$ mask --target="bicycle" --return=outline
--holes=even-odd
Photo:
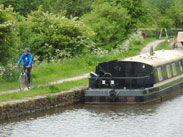
[[[28,89],[32,88],[32,77],[30,74],[30,83],[28,83],[28,77],[26,72],[26,68],[29,68],[24,66],[22,69],[21,73],[19,77],[19,89],[22,90],[24,90],[27,86]]]

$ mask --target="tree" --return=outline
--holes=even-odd
[[[16,34],[14,32],[15,25],[15,21],[13,16],[16,15],[13,13],[13,9],[11,7],[7,8],[3,8],[5,7],[2,5],[0,5],[0,65],[4,65],[7,64],[7,63],[9,59],[12,55],[13,51],[12,53],[13,48],[15,48],[16,44]]]
[[[85,14],[89,12],[91,10],[91,6],[94,0],[56,0],[56,1],[53,5],[53,12],[58,14],[61,13],[65,14],[66,17],[70,18],[71,16],[74,17],[80,17]]]
[[[106,2],[113,6],[114,7],[121,7],[126,9],[128,13],[128,14],[131,18],[131,20],[129,22],[127,28],[126,26],[126,30],[128,31],[128,33],[134,32],[135,29],[138,28],[138,24],[141,22],[144,22],[144,16],[148,17],[146,16],[147,14],[147,10],[144,4],[144,0],[96,0],[94,4],[94,6],[96,6],[105,2]]]
[[[106,49],[110,50],[113,48],[114,48],[125,39],[127,38],[127,36],[128,32],[126,28],[127,28],[130,21],[130,16],[128,15],[128,11],[124,8],[120,6],[114,6],[107,2],[94,6],[94,9],[89,13],[84,15],[81,19],[83,21],[89,26],[93,29],[96,34],[96,37],[93,38],[97,45],[97,46],[102,47]]]
[[[169,18],[166,16],[161,16],[158,21],[158,27],[161,28],[166,28],[171,29],[169,28],[173,27],[174,23],[173,25],[173,20]]]
[[[94,43],[92,42],[91,38],[94,34],[92,30],[91,30],[85,25],[81,22],[73,18],[69,19],[65,17],[59,17],[54,14],[49,13],[47,12],[43,12],[41,8],[39,8],[39,10],[31,12],[27,19],[21,22],[18,29],[19,35],[23,44],[29,47],[34,55],[37,55],[40,61],[45,60],[49,61],[53,59],[56,60],[61,59],[65,57],[72,57],[77,55],[78,56],[84,54],[92,47]]]
[[[171,19],[172,19],[175,27],[178,28],[183,28],[183,9],[182,8],[183,0],[175,0],[173,5],[171,7],[167,12],[167,16]]]
[[[26,15],[32,11],[37,10],[40,5],[42,5],[44,7],[45,11],[50,11],[52,4],[53,3],[56,1],[52,0],[0,0],[0,3],[4,5],[5,7],[9,7],[11,5],[14,9],[14,11],[19,12],[21,15],[28,16]]]
[[[161,14],[164,15],[165,15],[167,10],[173,5],[174,1],[175,0],[148,0],[148,1],[151,5],[152,6],[155,8],[158,8]]]

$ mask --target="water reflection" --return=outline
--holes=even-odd
[[[29,117],[22,120],[18,120],[13,122],[5,123],[0,124],[0,136],[5,137],[10,137],[8,136],[17,137],[92,137],[96,136],[103,137],[147,137],[182,137],[183,135],[183,96],[181,96],[159,104],[139,105],[126,106],[124,105],[112,105],[114,106],[105,105],[101,106],[97,105],[78,105],[64,109],[56,109],[46,113],[39,114],[33,117]]]

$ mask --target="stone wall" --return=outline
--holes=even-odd
[[[32,114],[33,113],[51,109],[53,108],[66,106],[79,103],[83,101],[84,101],[84,92],[86,88],[87,87],[82,86],[82,87],[73,88],[73,89],[66,91],[58,92],[60,93],[51,94],[44,96],[40,96],[25,98],[20,100],[16,100],[4,102],[0,102],[0,121],[8,120],[13,118],[17,118],[28,114]]]

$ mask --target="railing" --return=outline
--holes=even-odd
[[[108,86],[112,88],[113,88],[117,85],[115,85],[115,80],[129,80],[128,84],[129,83],[130,83],[129,87],[125,87],[127,88],[130,88],[131,90],[133,82],[135,79],[136,81],[139,80],[145,80],[149,81],[151,77],[149,74],[148,76],[136,77],[90,77],[89,80],[90,78],[90,83],[93,88],[96,88],[96,84],[98,84],[99,88],[102,88],[102,86]],[[109,83],[107,85],[107,83],[105,84],[101,82],[104,80],[105,80]],[[112,80],[114,83],[111,83]],[[125,85],[123,86],[124,88],[125,86]],[[96,83],[97,82],[99,83]]]

